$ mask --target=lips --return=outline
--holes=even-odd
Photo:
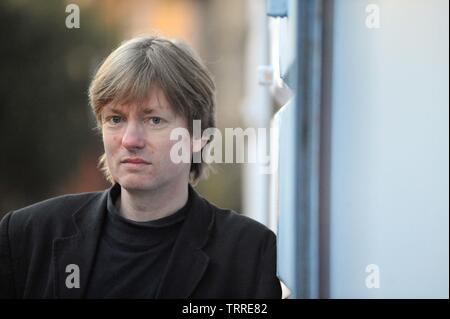
[[[141,158],[137,157],[128,157],[121,161],[121,163],[136,164],[146,164],[146,165],[150,164],[150,163]]]

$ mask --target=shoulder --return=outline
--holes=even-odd
[[[247,216],[240,214],[233,210],[220,208],[210,203],[209,203],[214,215],[214,227],[216,232],[221,236],[225,236],[231,238],[240,239],[246,241],[255,242],[255,241],[268,243],[267,242],[275,242],[275,233],[263,224]]]
[[[103,192],[90,192],[88,193],[70,194],[56,197],[45,200],[8,213],[4,218],[8,220],[9,228],[15,230],[23,230],[30,227],[44,229],[52,224],[57,223],[66,222],[70,220],[74,212],[75,212],[93,200],[100,197]]]

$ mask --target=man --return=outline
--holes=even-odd
[[[192,186],[204,173],[205,163],[173,161],[171,151],[175,143],[182,143],[193,154],[208,146],[209,141],[190,138],[174,141],[170,137],[173,129],[184,128],[192,133],[193,120],[200,120],[203,128],[214,127],[215,89],[214,83],[205,67],[185,45],[156,37],[135,38],[121,45],[100,66],[91,84],[89,92],[90,102],[102,134],[105,152],[100,161],[103,171],[114,186],[103,192],[69,195],[47,200],[7,214],[0,223],[0,297],[7,298],[281,298],[280,283],[276,276],[276,246],[275,235],[263,225],[234,212],[216,207],[196,193]]]

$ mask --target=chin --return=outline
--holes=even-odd
[[[140,177],[138,178],[134,177],[128,178],[130,177],[126,178],[119,179],[119,183],[121,187],[130,191],[134,190],[137,191],[141,191],[154,189],[155,187],[154,183],[152,181],[146,180]]]

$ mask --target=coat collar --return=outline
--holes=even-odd
[[[84,297],[94,262],[106,212],[107,200],[109,189],[99,193],[74,213],[72,217],[76,228],[75,235],[55,239],[53,243],[53,254],[54,292],[56,298],[80,298]],[[191,295],[203,276],[209,262],[209,257],[202,249],[208,240],[214,221],[214,216],[211,206],[189,185],[189,194],[192,198],[191,206],[176,241],[167,266],[161,280],[157,293],[156,298],[187,298]],[[80,288],[68,288],[65,281],[73,271],[65,268],[69,265],[78,265]]]
[[[192,196],[192,204],[176,241],[170,258],[157,293],[156,298],[181,298],[185,299],[190,297],[205,272],[209,262],[209,256],[202,250],[209,238],[214,222],[214,215],[210,205],[201,197],[196,192],[190,185],[189,187],[189,196]]]
[[[58,238],[53,241],[53,256],[55,284],[54,291],[56,298],[79,298],[83,297],[87,286],[89,277],[95,258],[97,247],[100,237],[102,228],[106,214],[106,206],[109,189],[103,192],[98,194],[73,214],[72,218],[76,231],[73,236]],[[75,265],[79,271],[79,288],[68,288],[66,284],[66,280],[73,270],[67,269],[68,265]]]

